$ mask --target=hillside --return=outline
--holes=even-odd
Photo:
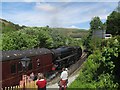
[[[83,29],[71,28],[51,28],[55,30],[56,30],[56,31],[61,33],[61,34],[75,38],[80,38],[88,34],[88,30]]]
[[[22,27],[17,24],[15,24],[11,22],[0,18],[0,29],[2,26],[2,33],[11,32],[12,31],[16,31],[24,27],[22,25]]]
[[[83,29],[71,28],[50,28],[57,31],[55,32],[58,32],[66,36],[69,36],[75,38],[80,38],[88,34],[88,30]],[[13,31],[17,31],[27,26],[20,26],[17,24],[15,24],[9,21],[2,19],[0,19],[0,28],[2,25],[2,32],[5,33]]]

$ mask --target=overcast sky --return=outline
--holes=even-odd
[[[48,25],[51,27],[64,27],[79,28],[88,29],[89,27],[89,23],[91,19],[95,16],[99,16],[103,22],[105,22],[107,17],[117,6],[117,2],[31,2],[34,1],[32,0],[30,2],[26,2],[24,1],[26,0],[20,0],[23,1],[25,2],[9,2],[6,1],[10,1],[8,0],[5,1],[7,2],[3,2],[1,3],[0,4],[2,4],[2,8],[0,8],[2,15],[0,15],[0,18],[2,18],[17,24],[31,26],[44,26]],[[65,0],[60,0],[63,1]]]

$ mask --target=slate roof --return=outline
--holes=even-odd
[[[11,60],[20,59],[26,57],[24,56],[28,57],[40,55],[52,53],[51,52],[49,49],[43,48],[37,48],[37,49],[23,50],[16,50],[4,51],[0,51],[2,54],[1,56],[0,54],[0,61]]]

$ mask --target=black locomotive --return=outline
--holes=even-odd
[[[72,64],[76,62],[78,59],[79,61],[79,59],[82,54],[82,49],[79,47],[59,47],[61,48],[54,49],[52,50],[53,54],[53,63],[58,67],[56,68],[57,70],[62,68],[63,67],[68,67]]]

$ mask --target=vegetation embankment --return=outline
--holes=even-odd
[[[17,24],[15,24],[11,22],[0,18],[0,28],[2,25],[2,33],[5,33],[14,31],[18,31],[18,30],[23,28],[27,26],[21,26]]]
[[[79,76],[77,78],[70,86],[70,88],[116,88],[120,87],[120,74],[119,70],[120,66],[119,55],[120,49],[119,45],[120,47],[120,36],[118,36],[111,39],[107,40],[101,43],[104,43],[104,46],[97,48],[94,51],[88,58],[86,62],[85,62],[83,67],[81,71],[80,72]]]
[[[71,88],[96,88],[111,89],[120,88],[120,58],[119,60],[120,54],[120,26],[119,28],[120,20],[120,12],[117,12],[120,11],[120,7],[119,10],[117,11],[113,11],[108,17],[106,22],[104,24],[101,22],[99,17],[94,17],[90,23],[90,29],[88,37],[86,37],[84,41],[85,41],[84,44],[86,46],[87,50],[88,51],[90,55],[88,56],[87,61],[83,64],[83,68],[80,71],[79,75],[75,81],[68,87]],[[94,30],[103,30],[101,29],[106,29],[107,31],[107,33],[112,34],[113,37],[109,39],[101,39],[94,36],[93,35]]]

